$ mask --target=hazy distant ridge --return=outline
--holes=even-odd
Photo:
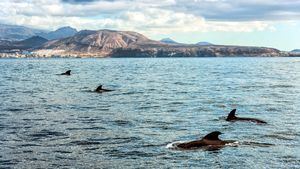
[[[300,53],[300,49],[295,49],[290,52],[296,53]]]
[[[36,29],[30,28],[22,26],[12,25],[0,24],[0,40],[4,40],[15,41],[23,40],[39,34],[45,33],[47,31]]]
[[[49,40],[60,39],[72,36],[76,34],[77,32],[77,30],[71,27],[67,26],[68,27],[64,27],[57,29],[57,30],[46,33],[42,33],[38,35],[42,37],[43,37]]]

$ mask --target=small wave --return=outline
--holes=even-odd
[[[39,144],[27,143],[28,144],[24,144],[18,145],[21,147],[33,147],[42,146]]]
[[[114,157],[125,158],[134,158],[134,159],[138,157],[154,157],[158,155],[155,153],[148,153],[141,151],[134,150],[132,151],[123,151],[115,149],[111,150],[106,150],[105,153],[110,156]]]
[[[0,160],[0,165],[5,166],[6,165],[10,166],[11,165],[15,165],[19,162],[15,159],[11,159],[13,160]]]
[[[95,110],[104,111],[109,111],[111,109],[107,108],[98,108]]]
[[[140,106],[142,107],[138,107],[138,109],[142,110],[154,108],[160,108],[160,106]]]
[[[235,147],[241,144],[237,141],[235,141],[230,143],[224,144],[227,146]]]
[[[96,93],[95,90],[89,90],[85,89],[87,90],[81,90],[82,92],[95,93]]]
[[[124,95],[129,95],[138,94],[142,94],[145,92],[139,91],[134,91],[136,92],[132,91],[128,91],[130,92],[123,92],[119,94]]]
[[[49,130],[41,130],[41,131],[31,134],[28,135],[34,139],[34,140],[37,139],[41,139],[55,137],[66,136],[66,134],[62,132],[51,131]]]
[[[290,85],[286,85],[280,84],[282,85],[272,85],[268,87],[275,88],[292,88],[296,86]]]
[[[81,127],[77,128],[75,127],[71,128],[67,128],[66,130],[75,131],[79,130],[77,131],[85,130],[103,130],[107,129],[103,127],[98,127],[94,126],[96,127],[87,127],[79,128]]]
[[[169,105],[180,105],[185,103],[183,102],[173,102],[169,103]]]
[[[262,88],[265,86],[259,85],[248,85],[244,86],[240,86],[240,88],[247,89],[253,89]]]
[[[292,137],[300,136],[300,133],[296,131],[277,131],[279,132],[274,132],[274,134],[279,135],[291,136]]]
[[[265,137],[272,138],[280,140],[292,140],[294,139],[290,138],[280,135],[274,135],[270,134],[272,135],[265,135]]]
[[[112,140],[111,144],[118,144],[127,143],[135,141],[142,140],[140,138],[136,137],[122,137],[118,138],[112,138]]]
[[[262,143],[249,141],[245,141],[240,144],[245,145],[253,146],[262,147],[267,147],[274,146],[274,144],[266,143]]]
[[[111,121],[114,125],[121,126],[125,126],[123,127],[128,126],[133,126],[133,123],[129,121],[123,120],[113,120],[115,121]]]
[[[60,150],[56,150],[53,152],[65,154],[69,154],[73,152],[70,151]]]
[[[107,138],[93,139],[81,140],[73,141],[72,141],[68,144],[77,145],[83,145],[81,146],[90,145],[109,144],[119,144],[128,143],[134,141],[140,140],[139,138],[135,137],[126,137],[124,138]]]
[[[190,85],[194,85],[192,83],[180,82],[175,82],[172,84],[185,86]]]
[[[178,149],[178,147],[177,146],[182,143],[185,143],[187,141],[176,141],[171,143],[170,143],[166,145],[166,148],[171,149]]]
[[[77,145],[98,145],[103,143],[96,141],[88,141],[84,140],[82,141],[74,141],[70,142],[70,144]]]
[[[17,108],[6,108],[8,109],[4,109],[4,111],[16,112],[23,111],[25,109]]]
[[[56,159],[59,160],[73,160],[71,161],[76,160],[76,158],[65,156],[56,155]],[[55,168],[61,168],[61,165],[59,164],[56,164],[52,166],[55,166]]]

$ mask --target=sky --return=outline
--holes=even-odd
[[[300,0],[0,0],[0,23],[6,24],[21,25],[40,29],[53,30],[63,26],[70,26],[79,30],[86,29],[109,29],[135,31],[143,34],[151,39],[158,40],[168,37],[182,43],[196,43],[202,41],[207,41],[215,44],[230,45],[260,46],[273,47],[282,50],[289,51],[295,49],[300,49]]]

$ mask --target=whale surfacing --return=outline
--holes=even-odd
[[[71,70],[68,70],[64,73],[58,74],[61,75],[65,75],[70,76],[71,74]]]
[[[99,85],[96,89],[95,92],[101,93],[104,92],[109,92],[114,90],[106,89],[102,88],[103,85]]]
[[[231,122],[239,121],[248,121],[258,123],[268,123],[264,121],[259,119],[254,118],[250,118],[238,117],[235,115],[236,111],[236,109],[233,109],[228,115],[226,119],[226,121],[233,121]]]
[[[219,148],[217,147],[222,147],[226,144],[235,142],[233,141],[228,141],[220,140],[219,137],[222,133],[218,131],[215,131],[208,134],[204,137],[202,139],[189,142],[183,143],[178,144],[177,147],[183,149],[191,149],[204,147],[209,146]]]

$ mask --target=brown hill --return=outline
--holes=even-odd
[[[69,56],[92,57],[214,57],[237,56],[261,56],[265,57],[282,56],[287,56],[287,54],[278,50],[273,48],[259,47],[235,46],[211,45],[205,45],[171,44],[164,43],[157,41],[151,40],[141,34],[135,32],[125,31],[103,30],[95,31],[85,30],[77,33],[74,36],[58,40],[49,41],[35,51],[36,54],[44,56],[50,56],[54,55]]]

